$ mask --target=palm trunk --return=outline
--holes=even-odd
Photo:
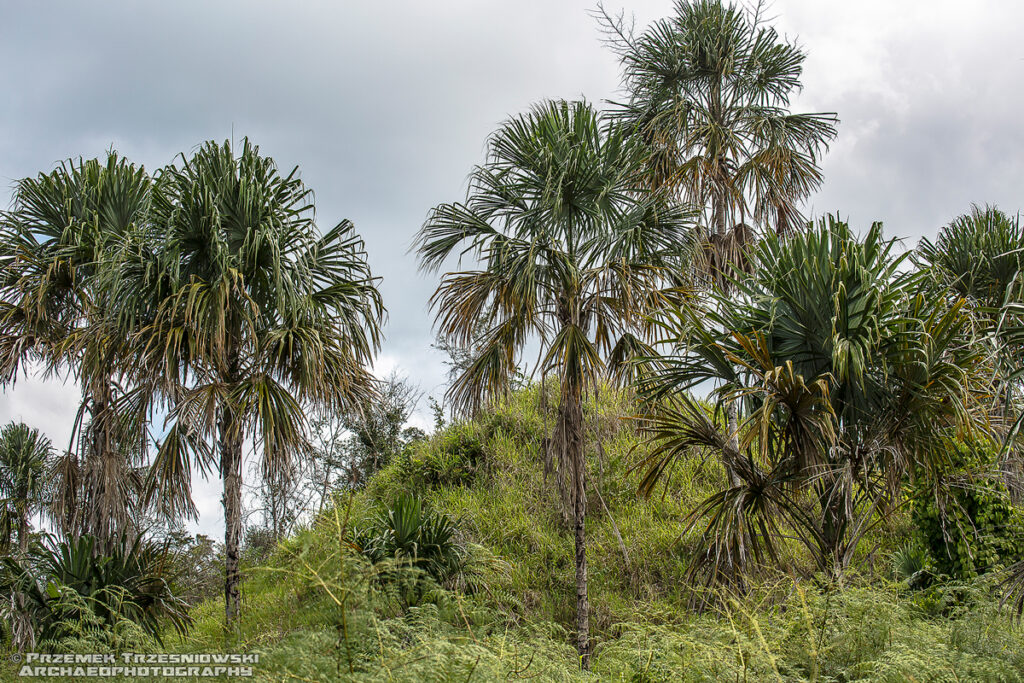
[[[724,187],[718,187],[715,192],[713,210],[712,208],[715,225],[715,234],[719,240],[724,241],[728,231],[727,223],[726,200],[726,191]]]
[[[587,583],[586,532],[585,527],[586,505],[586,466],[582,431],[583,423],[582,390],[577,378],[568,378],[564,381],[555,432],[559,436],[562,466],[566,468],[569,474],[570,497],[575,547],[576,613],[576,643],[582,669],[589,669],[590,662],[589,641],[589,605]]]
[[[22,651],[35,647],[34,630],[25,609],[25,597],[21,592],[13,591],[11,597],[12,610],[11,619],[12,642],[17,650]],[[23,506],[19,513],[17,537],[19,550],[19,560],[24,561],[27,555],[28,545],[28,513],[27,506]],[[27,494],[23,497],[27,498]]]
[[[718,189],[714,196],[713,212],[716,228],[717,248],[721,250],[725,249],[726,226],[725,193],[724,189]],[[729,444],[730,452],[738,456],[739,452],[738,427],[738,407],[734,401],[730,401],[726,407],[727,427],[729,431]],[[734,487],[739,486],[742,482],[736,471],[736,464],[731,457],[726,457],[724,463],[730,485]],[[722,251],[717,255],[718,267],[724,269],[728,255]],[[725,287],[724,282],[718,282],[719,286]]]
[[[590,669],[589,636],[589,605],[587,583],[588,577],[586,551],[585,519],[586,511],[585,477],[582,447],[578,447],[579,454],[574,457],[575,465],[574,526],[575,554],[577,648],[581,661],[581,666],[585,671]]]
[[[91,402],[90,447],[86,463],[85,489],[86,503],[85,517],[86,531],[96,538],[96,551],[102,553],[110,551],[116,531],[117,508],[121,502],[119,493],[123,472],[115,461],[118,456],[115,452],[111,427],[113,392],[110,379],[103,377],[93,382],[90,391]]]
[[[88,399],[90,403],[90,447],[85,463],[84,484],[85,491],[84,530],[97,538],[96,549],[99,553],[109,552],[119,531],[125,530],[130,518],[128,504],[123,495],[122,488],[126,474],[125,457],[118,450],[114,433],[113,394],[112,379],[108,376],[103,376],[91,382],[88,391]]]
[[[26,556],[28,548],[29,532],[28,513],[27,508],[19,511],[19,516],[17,536],[20,555],[22,557]]]
[[[715,226],[716,246],[719,251],[717,255],[717,266],[720,271],[716,276],[718,286],[725,288],[727,283],[724,274],[728,268],[728,262],[731,256],[728,252],[727,237],[728,230],[727,215],[727,199],[724,178],[720,178],[718,187],[714,190],[712,210]],[[734,399],[726,405],[727,428],[730,436],[728,441],[730,456],[723,459],[723,463],[730,486],[734,488],[741,486],[743,482],[737,471],[737,465],[733,458],[739,456],[739,443],[738,434],[739,428],[738,407]],[[746,571],[747,559],[747,552],[742,531],[739,536],[739,545],[736,551],[738,556],[732,564],[740,573]],[[742,530],[744,520],[740,511],[738,521]],[[724,170],[718,172],[724,176]]]
[[[236,417],[230,406],[222,405],[219,423],[219,444],[223,490],[223,501],[225,520],[225,606],[226,628],[232,629],[240,613],[240,582],[239,559],[242,519],[241,521],[242,448],[241,437],[237,430]]]
[[[831,581],[840,581],[846,568],[846,563],[842,547],[849,524],[850,512],[852,508],[852,491],[842,478],[829,473],[823,480],[819,495],[822,518],[822,550],[819,562]]]
[[[727,211],[728,207],[726,162],[721,147],[718,147],[713,163],[712,190],[712,212],[717,237],[722,244],[727,234]],[[722,77],[720,73],[717,78],[712,82],[709,112],[712,120],[722,130],[728,130],[723,114],[727,107],[722,104]]]
[[[739,476],[737,464],[733,458],[740,457],[738,433],[739,426],[738,409],[737,403],[734,399],[726,405],[727,421],[727,428],[730,434],[728,444],[731,457],[724,458],[723,462],[731,488],[737,488],[743,485],[743,479]],[[736,550],[736,556],[731,564],[731,570],[735,570],[736,575],[732,578],[736,581],[736,586],[744,586],[742,577],[746,573],[748,561],[748,554],[745,543],[745,526],[744,512],[741,508],[736,511],[736,522],[739,528],[738,543]]]
[[[743,483],[741,478],[738,473],[735,458],[740,456],[738,435],[739,427],[738,408],[735,400],[728,402],[726,407],[727,427],[729,435],[728,445],[730,456],[725,459],[725,466],[728,476],[729,482],[732,487],[738,487]]]

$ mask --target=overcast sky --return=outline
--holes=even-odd
[[[183,0],[172,2],[4,2],[0,7],[0,185],[8,188],[19,178],[49,170],[62,158],[99,156],[112,147],[152,171],[207,140],[248,136],[285,168],[299,165],[304,182],[316,192],[318,222],[324,227],[351,218],[366,241],[372,268],[381,280],[390,319],[378,369],[408,375],[429,396],[443,393],[443,357],[429,347],[433,339],[427,301],[436,279],[419,275],[407,248],[432,205],[463,198],[467,173],[482,158],[486,136],[505,119],[543,98],[583,98],[598,103],[617,94],[619,71],[591,14],[594,1],[540,0],[397,2],[296,2]],[[769,6],[777,27],[806,48],[804,88],[793,110],[838,112],[840,134],[824,161],[825,184],[806,207],[814,214],[839,210],[861,229],[876,219],[911,246],[977,201],[1018,211],[1024,178],[1024,48],[1018,47],[1024,4],[1012,1],[777,0]],[[0,395],[0,423],[20,417],[65,448],[81,394],[72,384],[29,377]],[[634,16],[640,27],[671,12],[671,0],[606,1],[607,10]],[[222,520],[218,481],[197,487],[202,531],[220,537]]]

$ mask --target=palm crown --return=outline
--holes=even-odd
[[[640,491],[648,493],[674,460],[694,448],[711,450],[736,465],[739,481],[702,504],[690,520],[707,519],[715,550],[693,569],[711,569],[710,578],[733,577],[744,552],[775,554],[777,540],[786,534],[775,525],[783,518],[814,554],[822,570],[840,576],[876,512],[898,502],[902,478],[942,461],[944,441],[955,435],[985,434],[984,398],[990,390],[984,379],[987,355],[971,342],[964,305],[927,296],[919,276],[899,271],[901,260],[877,223],[859,240],[842,221],[830,216],[805,234],[764,239],[751,253],[751,273],[734,278],[735,295],[713,294],[708,302],[694,302],[664,311],[662,322],[666,341],[676,346],[644,384],[649,397],[670,400],[656,407],[647,429],[653,445]],[[707,387],[716,410],[733,403],[743,407],[735,438],[686,391],[697,386]]]
[[[44,510],[49,502],[49,488],[48,472],[51,465],[52,450],[49,440],[37,431],[22,423],[10,423],[0,430],[0,499],[0,527],[2,531],[0,539],[5,545],[9,542],[12,530],[16,528],[19,547],[23,553],[27,550],[29,517],[32,513]]]
[[[678,266],[690,241],[691,226],[680,208],[637,183],[641,165],[638,145],[618,128],[608,128],[589,104],[550,101],[507,123],[490,140],[488,162],[472,172],[467,202],[441,205],[433,210],[418,238],[418,250],[424,267],[435,270],[456,250],[475,257],[480,268],[446,274],[433,299],[441,333],[467,343],[480,319],[486,322],[486,342],[476,360],[451,389],[459,407],[472,407],[500,390],[515,367],[515,354],[534,335],[545,349],[541,364],[543,369],[573,368],[589,377],[598,374],[601,352],[614,349],[623,333],[638,325],[654,290],[670,276],[669,265]]]
[[[0,320],[0,380],[12,381],[26,360],[41,360],[48,370],[70,367],[82,387],[83,401],[76,424],[79,434],[77,453],[68,450],[58,471],[58,520],[67,528],[92,531],[101,541],[100,548],[131,527],[139,514],[133,489],[132,459],[140,455],[138,425],[125,419],[118,405],[125,394],[118,381],[123,376],[126,347],[122,331],[110,327],[113,301],[102,275],[119,242],[145,222],[150,205],[152,182],[145,170],[110,152],[104,163],[97,159],[62,162],[53,172],[18,182],[14,207],[4,218],[3,308]]]
[[[725,236],[730,221],[742,222],[748,217],[781,233],[800,226],[799,203],[821,184],[822,175],[817,161],[824,146],[835,137],[836,115],[827,113],[795,114],[788,110],[793,94],[799,89],[804,53],[764,23],[760,13],[710,0],[676,0],[674,16],[655,22],[639,36],[628,35],[618,23],[612,22],[616,46],[624,69],[623,84],[630,96],[616,114],[645,139],[650,149],[650,165],[655,183],[680,189],[690,202],[710,209],[709,222],[717,239]]]

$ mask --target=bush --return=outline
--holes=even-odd
[[[468,424],[457,424],[445,430],[440,436],[429,442],[420,442],[408,448],[398,468],[406,490],[418,490],[448,486],[465,486],[471,483],[484,464],[484,445],[475,426]]]
[[[257,565],[264,562],[272,553],[276,547],[278,540],[273,530],[266,526],[252,526],[245,529],[241,553],[242,561],[247,565]]]
[[[165,541],[176,550],[170,558],[173,563],[170,574],[173,578],[171,585],[171,592],[190,605],[196,605],[205,600],[223,595],[224,591],[224,562],[223,545],[202,534],[192,535],[178,529],[168,534]]]
[[[981,442],[970,443],[954,442],[949,446],[947,462],[938,472],[917,482],[912,501],[912,518],[934,567],[934,573],[958,579],[967,579],[980,575],[1020,557],[1024,550],[1020,513],[1013,506],[1005,486],[993,473],[997,455],[994,446]]]
[[[87,534],[72,542],[54,542],[48,537],[47,545],[36,545],[26,559],[4,558],[0,575],[0,588],[5,604],[21,606],[12,608],[11,619],[26,619],[31,626],[34,640],[53,643],[70,638],[95,638],[96,632],[105,629],[116,635],[129,626],[159,641],[162,627],[168,624],[183,635],[190,623],[186,604],[171,592],[172,577],[167,572],[172,563],[168,559],[168,549],[138,538],[121,537],[107,556],[94,554],[95,539]]]
[[[437,587],[457,587],[466,592],[473,593],[481,579],[472,549],[457,541],[458,529],[450,517],[427,508],[419,498],[404,493],[389,506],[380,510],[365,530],[353,530],[353,545],[378,569],[379,584],[390,590],[406,606],[418,604]]]
[[[931,581],[934,575],[927,550],[916,543],[908,542],[897,548],[892,556],[893,572],[895,578],[899,580],[907,587],[914,590],[927,586]]]

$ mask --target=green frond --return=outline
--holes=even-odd
[[[643,182],[644,147],[630,130],[608,121],[587,102],[545,101],[506,122],[489,138],[486,162],[472,171],[466,202],[436,206],[417,236],[415,246],[423,268],[434,272],[451,255],[473,255],[477,268],[445,274],[431,301],[440,335],[465,346],[482,323],[490,329],[489,340],[469,370],[451,388],[461,407],[471,409],[505,390],[517,353],[532,340],[541,342],[540,368],[588,384],[609,373],[603,357],[626,334],[639,341],[650,331],[645,318],[661,302],[660,291],[679,285],[677,275],[694,254],[693,213]]]

